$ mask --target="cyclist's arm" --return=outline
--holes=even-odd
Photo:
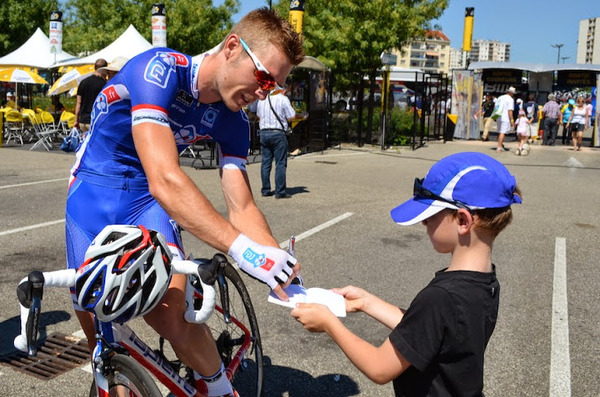
[[[393,346],[388,338],[381,346],[377,347],[372,345],[351,332],[343,324],[327,307],[317,304],[298,304],[291,314],[301,322],[308,331],[315,332],[326,332],[339,346],[352,363],[371,380],[379,384],[385,384],[399,376],[411,365]]]
[[[223,192],[227,206],[229,218],[233,225],[246,235],[260,244],[279,248],[278,243],[272,235],[270,228],[263,214],[256,205],[252,194],[248,177],[246,172],[239,169],[221,169],[221,181]],[[284,287],[290,284],[292,280],[300,274],[301,265],[298,261],[293,269],[293,273],[284,285]],[[287,301],[287,296],[283,291],[281,286],[276,286],[273,290],[277,296]]]
[[[134,126],[132,132],[137,153],[141,161],[149,183],[150,192],[169,215],[187,231],[221,252],[228,252],[229,248],[240,232],[218,212],[206,197],[180,167],[178,153],[172,131],[169,127],[152,123],[143,123]]]
[[[229,219],[234,226],[249,237],[260,244],[278,247],[278,245],[272,234],[269,226],[263,214],[257,207],[252,195],[248,178],[247,173],[239,169],[221,169],[220,174],[223,193],[228,210]]]

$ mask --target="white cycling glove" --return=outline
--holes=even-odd
[[[241,269],[251,276],[267,284],[272,289],[281,283],[284,284],[292,273],[297,260],[285,251],[275,247],[261,245],[255,242],[243,234],[240,234],[232,244],[228,253],[238,264]]]

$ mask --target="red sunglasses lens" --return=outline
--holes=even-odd
[[[275,88],[277,84],[276,82],[271,75],[264,72],[263,71],[255,70],[254,74],[256,79],[259,84],[260,88],[264,90],[271,90]]]

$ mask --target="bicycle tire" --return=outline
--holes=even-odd
[[[118,394],[116,389],[123,386],[125,390],[119,390],[119,394],[126,390],[128,393],[127,396],[145,397],[162,397],[162,395],[152,378],[146,370],[131,357],[120,354],[111,357],[109,365],[114,369],[108,376],[109,388],[109,396],[124,395]],[[89,395],[91,397],[96,397],[97,393],[95,381],[92,384]]]
[[[252,337],[251,344],[242,363],[234,376],[232,383],[239,395],[260,397],[263,395],[264,383],[263,353],[261,339],[257,320],[250,296],[241,277],[232,265],[227,263],[224,268],[223,273],[228,285],[234,285],[235,292],[229,287],[230,314],[249,329]],[[244,332],[233,323],[227,324],[222,313],[216,310],[206,324],[210,328],[217,343],[217,348],[226,368],[234,355],[234,349],[229,345],[242,336]],[[249,354],[253,356],[254,363],[248,359]]]

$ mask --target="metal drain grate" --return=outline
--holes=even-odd
[[[41,346],[38,347],[38,353],[36,357],[29,357],[24,353],[20,352],[0,358],[2,365],[8,366],[16,370],[43,380],[50,380],[72,369],[87,363],[90,361],[90,353],[86,339],[79,339],[59,333],[55,333],[48,336]]]

